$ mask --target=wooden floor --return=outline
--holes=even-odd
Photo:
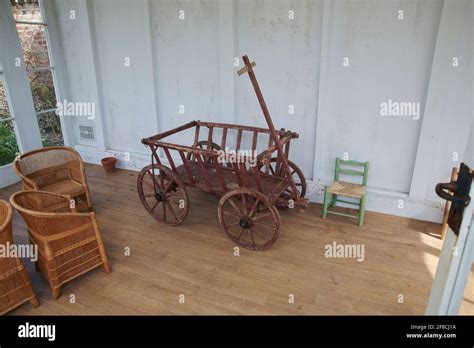
[[[175,228],[157,224],[142,207],[136,191],[136,173],[122,170],[116,173],[106,175],[100,166],[86,165],[94,205],[113,272],[108,275],[100,268],[66,284],[59,299],[54,301],[45,279],[34,268],[29,259],[25,261],[41,304],[36,310],[27,303],[10,313],[23,315],[118,314],[383,314],[424,314],[442,242],[431,235],[439,233],[439,225],[382,214],[367,212],[364,228],[357,227],[354,220],[330,215],[326,221],[321,219],[321,205],[313,204],[305,211],[293,210],[281,211],[282,233],[276,244],[269,251],[257,252],[240,249],[240,256],[234,256],[234,244],[226,237],[217,220],[217,197],[196,191],[190,192],[191,210],[185,223]],[[334,243],[365,244],[365,261],[359,262],[355,259],[325,258],[325,245]],[[14,236],[17,243],[27,243],[27,233],[21,217],[15,212],[14,221]],[[461,312],[465,314],[474,314],[474,295],[472,274]],[[0,198],[6,199],[21,186],[17,184],[0,191]],[[290,294],[294,296],[294,303],[289,303]],[[128,247],[131,256],[123,255]],[[180,295],[184,295],[184,303],[180,303]]]

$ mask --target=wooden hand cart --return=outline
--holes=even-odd
[[[253,71],[256,62],[250,63],[248,56],[243,56],[245,66],[237,72],[240,75],[248,73],[269,128],[197,121],[193,121],[173,129],[142,140],[151,150],[151,164],[143,168],[137,179],[137,187],[140,199],[148,212],[158,221],[173,225],[177,225],[183,222],[189,211],[189,199],[186,187],[194,187],[206,192],[214,193],[221,196],[218,206],[218,218],[223,229],[237,245],[254,250],[262,250],[269,247],[278,239],[280,228],[280,214],[276,208],[297,207],[307,207],[308,201],[304,196],[306,192],[306,182],[302,171],[292,162],[288,158],[291,140],[298,138],[298,134],[284,129],[276,131]],[[252,137],[251,154],[256,152],[258,139],[268,135],[268,147],[255,157],[249,155],[237,156],[239,160],[230,160],[240,151],[243,135],[248,132]],[[165,138],[194,128],[194,142],[192,146],[179,145],[162,141]],[[236,134],[235,149],[230,156],[225,145],[229,143],[228,136],[231,132]],[[163,164],[157,152],[160,148],[166,157],[169,167]],[[200,133],[201,129],[207,129],[207,139],[200,140]],[[216,142],[217,133],[221,133],[219,146]],[[178,156],[182,164],[175,163]]]

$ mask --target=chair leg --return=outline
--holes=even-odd
[[[328,193],[326,189],[324,193],[323,206],[323,211],[322,218],[325,219],[327,215],[328,203],[329,205],[328,198]]]
[[[34,298],[30,299],[30,302],[33,307],[37,308],[39,306],[39,302],[36,296]]]
[[[365,212],[365,196],[366,195],[362,196],[360,200],[359,213],[358,225],[361,226],[363,225]]]
[[[336,203],[338,202],[336,202],[337,198],[337,195],[334,195],[333,193],[330,206],[332,207],[336,207]]]
[[[103,265],[104,270],[106,274],[109,274],[111,271],[110,266],[108,262],[109,261],[105,261]]]
[[[59,287],[57,288],[52,288],[52,295],[54,300],[56,300],[60,297],[61,293],[61,288]]]
[[[89,212],[93,212],[92,202],[90,198],[86,193],[84,196],[84,199],[87,204],[87,205]]]

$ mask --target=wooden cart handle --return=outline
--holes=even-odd
[[[246,66],[244,66],[244,67],[238,70],[237,73],[240,76],[246,72],[248,71],[246,70],[248,70]],[[256,66],[256,64],[257,63],[253,62],[250,64],[252,68]]]

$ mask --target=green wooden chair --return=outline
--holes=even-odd
[[[323,219],[325,219],[328,213],[336,215],[344,216],[358,219],[358,225],[363,226],[366,199],[365,194],[368,174],[369,162],[360,162],[349,160],[344,160],[340,158],[336,158],[334,181],[330,186],[326,187],[324,195],[323,208]],[[337,202],[358,206],[359,210],[358,216],[332,211],[327,208],[331,207],[335,207]],[[340,174],[353,175],[362,177],[362,183],[358,184],[339,180]],[[358,199],[359,202],[338,199],[338,196],[348,197]],[[348,167],[363,167],[363,171],[347,168]],[[330,193],[333,197],[329,200]]]

